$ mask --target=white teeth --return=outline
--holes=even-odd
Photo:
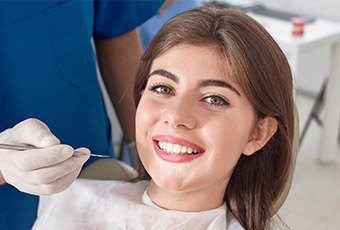
[[[158,147],[163,150],[167,152],[167,153],[174,154],[188,154],[197,153],[200,152],[196,149],[193,149],[189,147],[185,146],[177,145],[179,144],[174,144],[166,142],[158,142]]]
[[[166,151],[170,153],[174,152],[173,151],[173,144],[169,143],[166,143]]]
[[[165,144],[167,143],[163,142],[160,142],[161,144],[161,149],[165,149],[166,148]]]
[[[173,152],[177,154],[181,152],[181,146],[177,144],[175,146],[174,144]]]
[[[164,149],[164,142],[158,142],[158,146],[160,149]]]
[[[190,154],[193,152],[193,148],[192,150],[190,147],[187,149],[187,153]]]
[[[187,147],[186,146],[182,146],[181,151],[181,153],[186,153],[187,151]]]

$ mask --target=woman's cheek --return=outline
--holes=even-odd
[[[156,134],[157,130],[157,119],[159,112],[157,108],[157,104],[153,102],[149,97],[143,96],[138,105],[136,113],[136,140],[140,143],[137,143],[138,150],[140,157],[144,160],[143,164],[148,164],[149,160],[147,156],[153,148],[152,145],[152,136]]]
[[[154,112],[158,111],[157,110],[157,106],[153,105],[155,104],[153,103],[148,100],[144,99],[145,100],[141,100],[137,110],[136,118],[140,120],[137,121],[142,125],[146,123],[144,122],[150,123],[154,116]]]
[[[209,125],[206,125],[203,132],[204,136],[204,140],[206,140],[208,144],[212,148],[215,155],[214,158],[215,163],[219,164],[221,162],[230,162],[232,166],[237,160],[240,156],[243,149],[247,141],[249,129],[248,125],[242,122],[242,115],[240,120],[236,118],[238,116],[224,116],[220,118],[210,119]],[[214,120],[214,122],[211,121]]]

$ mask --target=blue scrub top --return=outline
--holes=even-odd
[[[34,117],[39,119],[46,123],[62,143],[69,144],[76,148],[82,146],[90,148],[93,152],[98,153],[112,155],[111,136],[110,126],[97,78],[94,53],[91,42],[91,37],[98,38],[112,38],[130,31],[156,13],[163,1],[24,1],[0,1],[0,132],[27,118]],[[30,229],[36,217],[38,202],[38,197],[22,193],[10,185],[6,184],[0,186],[0,229]]]

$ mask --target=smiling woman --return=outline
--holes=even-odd
[[[53,197],[42,199],[35,227],[51,227],[55,224],[66,227],[80,226],[85,227],[140,229],[270,229],[271,217],[275,214],[274,206],[284,190],[287,184],[292,165],[292,143],[294,126],[293,113],[292,80],[290,69],[284,55],[272,38],[260,25],[240,11],[212,6],[204,6],[181,14],[166,23],[151,43],[143,57],[137,74],[135,88],[135,101],[137,105],[136,124],[136,139],[138,151],[142,164],[139,170],[140,176],[135,183],[127,183],[108,181],[78,181],[66,191]]]
[[[149,194],[154,201],[161,206],[183,211],[196,211],[207,210],[220,207],[228,181],[234,167],[242,153],[250,155],[260,142],[252,142],[248,141],[254,131],[256,119],[253,107],[242,91],[235,83],[231,83],[231,79],[222,67],[224,63],[215,50],[205,46],[183,45],[176,45],[154,60],[152,64],[151,71],[145,89],[139,102],[136,118],[136,128],[137,140],[144,140],[138,143],[140,156],[144,166],[152,177],[149,189]],[[272,122],[272,126],[262,138],[269,138],[276,129],[277,122]],[[167,200],[156,191],[160,188],[167,192],[175,193]],[[184,199],[190,196],[194,199]],[[173,164],[173,162],[180,163],[184,164]]]
[[[140,173],[151,179],[148,192],[153,201],[159,206],[170,209],[186,211],[198,211],[216,208],[225,201],[229,210],[245,229],[264,229],[269,228],[271,216],[276,212],[273,208],[285,187],[292,162],[292,142],[294,126],[291,71],[283,53],[267,32],[256,22],[244,14],[236,10],[208,6],[182,14],[169,21],[155,37],[143,57],[137,76],[135,88],[135,100],[138,105],[136,123],[139,155],[147,173],[141,168]]]

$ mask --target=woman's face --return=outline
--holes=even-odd
[[[226,71],[221,68],[224,64],[222,59],[216,52],[214,48],[189,45],[179,45],[172,48],[153,61],[149,79],[138,106],[136,117],[136,136],[138,151],[143,164],[155,183],[163,189],[175,191],[191,191],[204,186],[209,186],[218,184],[226,186],[233,169],[242,153],[249,147],[249,143],[255,123],[254,109],[246,98],[242,90],[230,80]]]

